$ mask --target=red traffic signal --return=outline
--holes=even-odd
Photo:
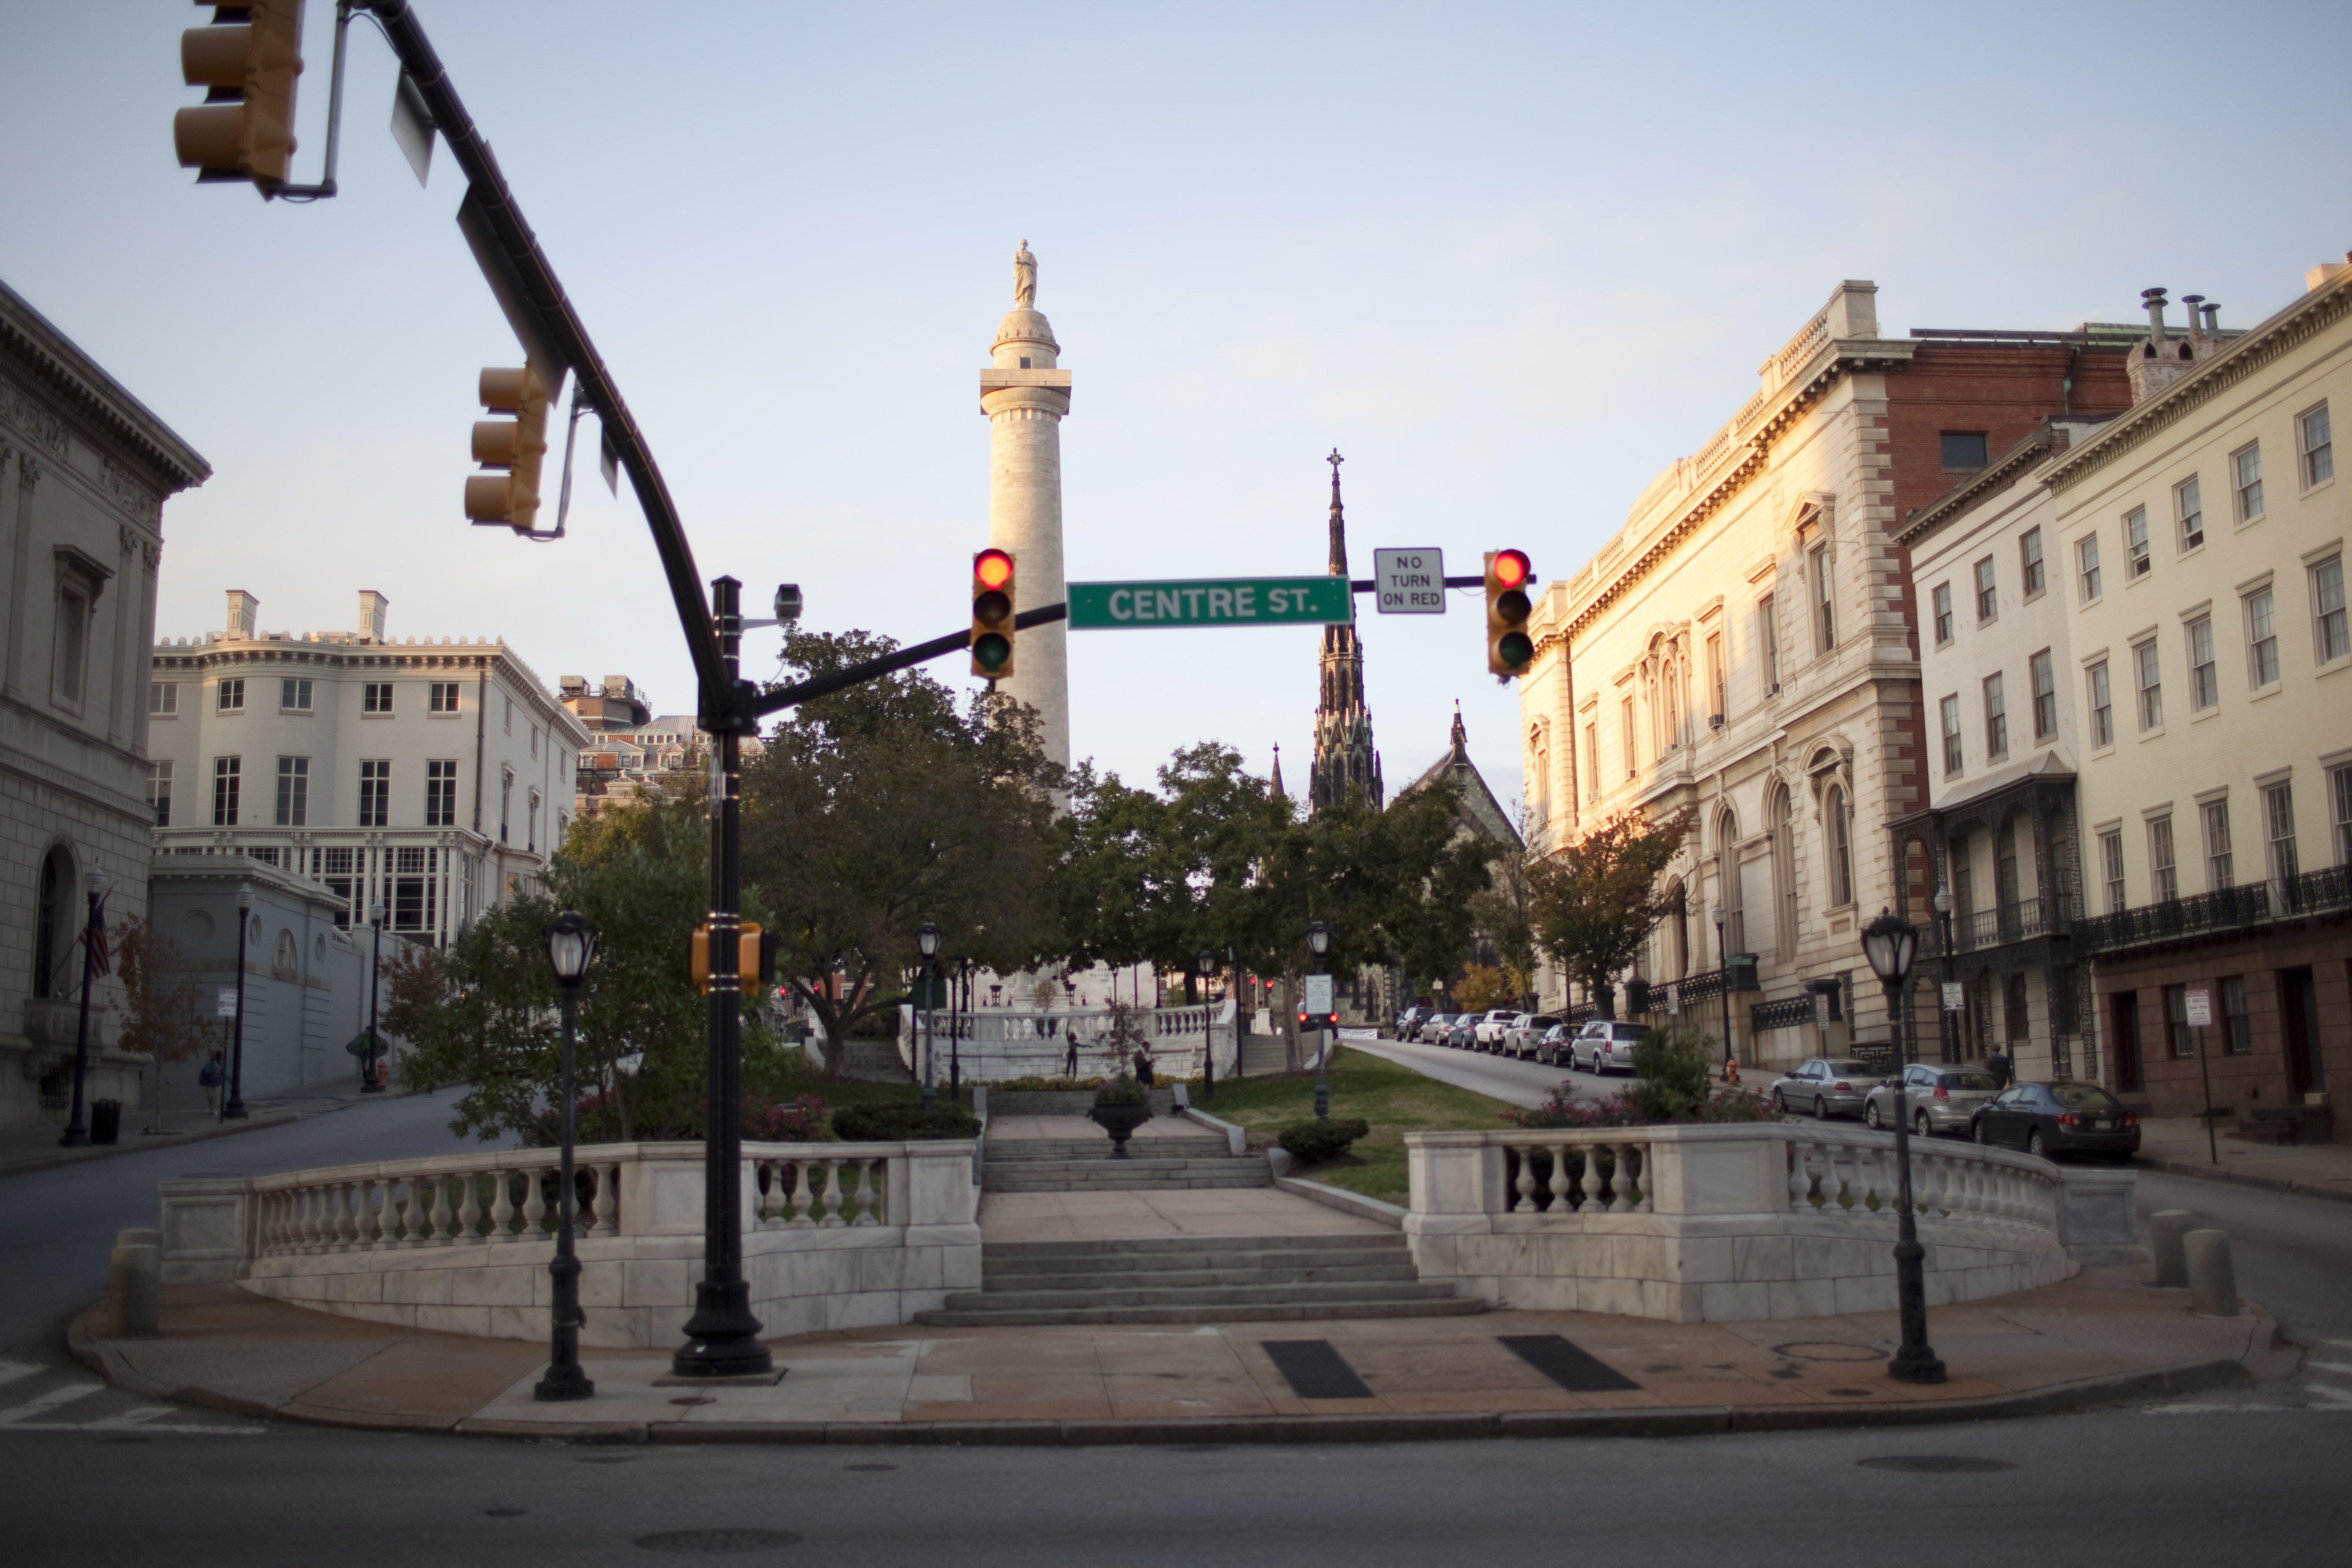
[[[1011,552],[992,547],[975,552],[972,563],[972,615],[971,638],[971,673],[993,680],[1013,674],[1014,663],[1015,615],[1013,605],[1015,563]]]
[[[1515,549],[1488,552],[1485,558],[1485,588],[1486,600],[1490,672],[1504,679],[1523,673],[1531,663],[1535,649],[1528,626],[1533,605],[1526,590],[1532,575],[1528,555]]]

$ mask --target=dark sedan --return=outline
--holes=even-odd
[[[1979,1108],[1972,1121],[1972,1136],[1978,1143],[2018,1149],[2040,1156],[2076,1152],[2103,1154],[2119,1163],[2127,1162],[2141,1145],[2139,1119],[2099,1085],[2068,1080],[2042,1080],[2015,1084]]]

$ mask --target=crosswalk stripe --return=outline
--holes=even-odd
[[[100,1391],[105,1384],[92,1383],[69,1384],[49,1390],[24,1405],[6,1411],[0,1411],[0,1426],[16,1425],[56,1407]]]
[[[2313,1384],[2308,1387],[2309,1393],[2335,1404],[2342,1405],[2352,1405],[2352,1394],[2320,1384]]]
[[[0,1385],[10,1384],[47,1369],[37,1364],[0,1362]]]
[[[2337,1373],[2352,1373],[2352,1363],[2322,1362],[2314,1361],[2306,1364],[2313,1370]]]

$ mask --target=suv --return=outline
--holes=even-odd
[[[1519,1059],[1530,1059],[1536,1057],[1538,1041],[1560,1021],[1556,1016],[1531,1014],[1522,1016],[1504,1031],[1501,1037],[1502,1053]]]
[[[1588,1023],[1573,1042],[1570,1053],[1570,1067],[1601,1076],[1616,1071],[1632,1072],[1634,1047],[1650,1033],[1646,1026],[1617,1020],[1596,1019]]]
[[[1479,1016],[1473,1030],[1473,1047],[1483,1050],[1498,1051],[1502,1049],[1501,1034],[1522,1016],[1514,1009],[1496,1008]]]

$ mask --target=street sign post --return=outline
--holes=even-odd
[[[2207,1102],[2204,1114],[2209,1131],[2209,1162],[2218,1166],[2218,1150],[2215,1110],[2213,1105],[2209,1066],[2203,1044],[2203,1029],[2211,1024],[2211,993],[2210,988],[2197,987],[2185,990],[2185,1021],[2194,1029],[2196,1048]]]
[[[1948,1014],[1960,1014],[1966,1012],[1965,987],[1964,983],[1956,981],[1941,982],[1941,1009]]]
[[[2185,991],[2186,1022],[2196,1027],[2209,1026],[2211,1022],[2210,989],[2194,988]]]
[[[1310,1016],[1322,1016],[1334,1013],[1334,977],[1328,974],[1310,974],[1305,977],[1305,997],[1303,1010]]]
[[[1147,627],[1217,626],[1343,623],[1353,619],[1352,592],[1349,579],[1326,575],[1311,577],[1081,583],[1068,584],[1069,626],[1074,629],[1129,629]]]
[[[216,992],[216,1016],[225,1019],[235,1018],[236,1012],[236,992],[233,989],[222,989]]]
[[[1376,606],[1380,614],[1443,614],[1445,610],[1445,587],[1442,550],[1393,548],[1373,551]]]

